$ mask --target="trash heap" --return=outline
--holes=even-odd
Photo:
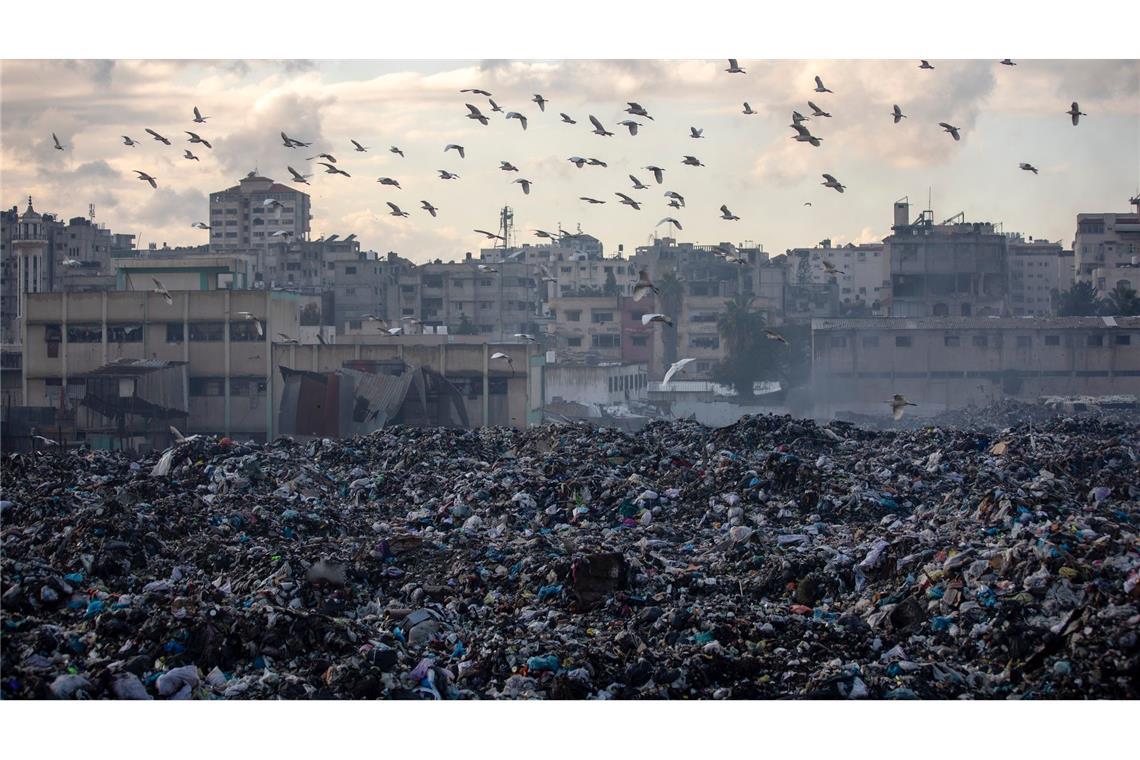
[[[2,698],[230,699],[305,698],[485,699],[802,698],[1135,698],[1140,694],[1137,424],[1102,418],[1054,418],[994,431],[941,428],[881,431],[774,416],[751,416],[720,430],[689,422],[654,422],[635,436],[574,425],[470,430],[388,428],[357,439],[247,444],[196,436],[140,460],[107,451],[8,456],[3,460]]]

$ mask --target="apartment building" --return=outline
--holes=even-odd
[[[1008,242],[1009,290],[1010,313],[1014,316],[1047,316],[1053,313],[1054,298],[1060,293],[1070,289],[1074,281],[1074,255],[1072,251],[1064,251],[1061,244],[1043,240],[1025,240],[1017,234],[1009,236]]]
[[[1112,291],[1119,283],[1140,291],[1140,197],[1132,199],[1134,207],[1133,213],[1083,213],[1077,215],[1077,229],[1073,243],[1075,261],[1076,279],[1090,283],[1102,294]]]
[[[310,195],[251,172],[234,186],[210,194],[210,250],[214,252],[259,249],[268,254],[273,244],[287,240],[308,240],[311,218]]]
[[[839,311],[865,316],[886,316],[889,311],[891,290],[890,265],[885,243],[876,243],[833,247],[829,238],[812,248],[797,248],[789,251],[790,262],[794,263],[795,271],[791,279],[796,286],[827,285],[835,281]],[[828,266],[837,270],[834,274],[828,271]],[[805,287],[804,292],[815,292],[809,287]]]

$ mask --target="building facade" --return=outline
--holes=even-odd
[[[1078,213],[1073,249],[1075,259],[1076,279],[1090,283],[1103,295],[1121,284],[1140,291],[1140,201],[1133,199],[1136,204],[1132,213]]]
[[[262,250],[268,255],[273,244],[286,240],[308,240],[311,217],[310,198],[307,194],[251,172],[236,185],[210,194],[210,252],[226,252],[257,249]]]
[[[1053,307],[1057,296],[1071,287],[1074,280],[1074,256],[1072,251],[1064,251],[1061,244],[1042,240],[1025,241],[1020,235],[1013,235],[1008,239],[1009,290],[1010,312],[1013,316],[1047,316],[1053,313]]]

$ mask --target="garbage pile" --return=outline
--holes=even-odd
[[[1000,430],[932,428],[882,432],[775,416],[753,416],[720,430],[689,422],[654,422],[635,436],[573,425],[471,430],[388,428],[356,439],[244,444],[198,435],[141,459],[101,451],[6,456],[3,462],[2,653],[0,684],[3,698],[196,699],[339,698],[349,699],[1134,698],[1140,695],[1140,548],[1137,541],[1139,425],[1102,418],[1055,418]]]

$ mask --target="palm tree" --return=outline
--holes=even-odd
[[[1105,315],[1120,316],[1135,316],[1140,315],[1140,301],[1136,290],[1121,282],[1111,291],[1107,294],[1104,304]]]
[[[714,378],[732,386],[739,397],[752,397],[755,380],[777,372],[770,342],[764,335],[765,320],[763,314],[750,309],[755,296],[738,293],[725,304],[725,310],[717,319],[718,331],[726,343],[727,358],[718,364],[714,372]]]
[[[1063,292],[1058,295],[1056,311],[1059,316],[1096,316],[1100,309],[1100,302],[1097,297],[1095,289],[1090,283],[1081,281],[1074,284],[1069,291]]]
[[[663,312],[675,320],[679,319],[681,314],[684,291],[683,283],[673,270],[665,274],[658,283],[658,296]],[[678,334],[676,329],[669,329],[662,332],[663,346],[663,366],[667,367],[678,360]]]

